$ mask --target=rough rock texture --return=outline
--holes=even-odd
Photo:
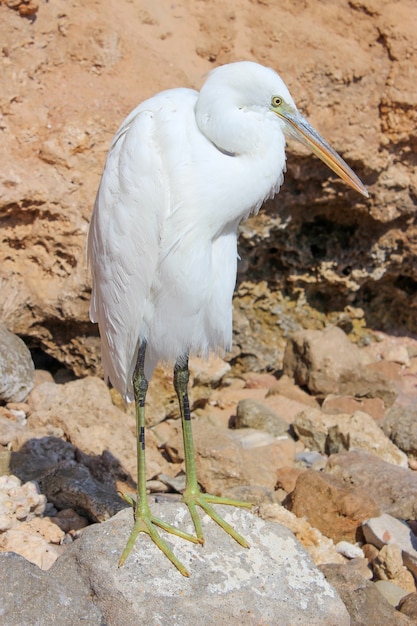
[[[412,622],[404,615],[395,610],[388,601],[384,598],[375,585],[356,572],[337,564],[327,564],[320,567],[326,578],[338,591],[348,609],[351,621],[351,626],[374,626],[381,623],[385,626],[412,626]]]
[[[381,430],[370,415],[361,411],[356,411],[352,414],[341,414],[331,415],[323,413],[316,409],[307,409],[299,414],[293,424],[294,431],[298,438],[309,448],[323,453],[330,454],[352,449],[363,449],[390,463],[404,467],[408,467],[407,456],[396,447]]]
[[[383,420],[382,427],[386,435],[402,450],[415,459],[417,458],[417,410],[416,406],[399,406],[391,408]]]
[[[251,542],[251,548],[245,550],[237,545],[210,520],[203,518],[203,527],[206,539],[205,547],[194,545],[173,536],[168,539],[176,555],[191,571],[190,579],[183,578],[144,534],[139,537],[137,545],[122,568],[117,569],[117,560],[131,529],[132,517],[131,511],[123,511],[107,523],[89,528],[56,565],[59,570],[69,573],[76,567],[80,569],[85,580],[94,590],[94,601],[110,624],[124,623],[128,626],[142,622],[148,624],[180,624],[198,622],[205,624],[254,624],[265,623],[289,625],[310,623],[320,625],[349,624],[349,617],[343,604],[316,568],[305,551],[286,528],[271,522],[264,522],[252,514],[222,507],[221,512]],[[190,523],[176,504],[171,505],[155,506],[158,516],[191,531]]]
[[[404,597],[400,602],[397,608],[402,613],[406,615],[412,619],[413,623],[417,623],[417,591]]]
[[[391,544],[396,544],[401,549],[403,562],[414,575],[417,576],[417,538],[407,525],[387,514],[364,521],[363,530],[367,542],[379,547]]]
[[[99,608],[95,606],[91,600],[91,591],[85,584],[76,568],[72,568],[70,572],[62,568],[55,572],[52,576],[30,563],[25,558],[11,553],[0,553],[0,566],[2,574],[2,579],[0,587],[0,622],[4,624],[19,624],[19,626],[52,626],[58,622],[64,626],[72,626],[78,623],[87,624],[93,626],[102,626],[103,622],[102,614]]]
[[[292,377],[298,385],[307,387],[312,394],[339,394],[382,399],[386,406],[391,406],[396,399],[397,393],[393,383],[384,376],[382,372],[371,369],[368,364],[364,363],[364,355],[354,343],[350,342],[346,334],[339,328],[330,326],[322,331],[314,330],[305,330],[295,333],[288,341],[285,352],[283,365],[284,373]]]
[[[232,6],[219,0],[197,3],[187,0],[182,3],[117,0],[87,6],[62,0],[41,4],[32,18],[21,17],[37,2],[0,3],[3,85],[0,97],[0,221],[2,236],[0,243],[0,317],[17,333],[80,374],[100,370],[97,330],[88,320],[89,283],[84,254],[87,225],[109,142],[122,119],[138,102],[162,89],[177,86],[199,86],[212,66],[240,59],[253,59],[280,70],[301,110],[354,167],[372,192],[367,202],[329,173],[326,166],[292,143],[289,147],[288,170],[282,193],[257,216],[242,226],[240,277],[235,303],[235,348],[231,360],[242,369],[278,368],[286,336],[304,324],[320,329],[326,320],[342,325],[360,337],[365,325],[416,331],[413,301],[417,281],[415,203],[416,90],[415,27],[417,12],[415,1],[389,2],[336,0],[324,7],[311,0],[302,3],[236,2]]]
[[[347,484],[366,489],[383,512],[401,519],[411,520],[417,518],[417,475],[414,471],[387,463],[370,453],[363,451],[357,450],[330,456],[325,470]]]
[[[312,470],[308,470],[299,475],[294,491],[285,499],[285,506],[299,517],[306,517],[310,524],[321,531],[325,536],[332,538],[336,542],[346,540],[354,543],[362,538],[361,528],[361,521],[379,514],[379,508],[372,498],[367,496],[365,490],[351,487],[345,484],[333,476]]]
[[[21,339],[12,333],[2,324],[0,324],[0,401],[5,402],[20,402],[25,399],[33,387],[34,381],[34,365],[31,354],[29,350]]]
[[[238,428],[242,428],[253,427],[267,432],[276,437],[284,434],[288,432],[289,426],[288,422],[267,406],[261,402],[249,399],[239,401],[236,410],[236,417],[234,425]]]

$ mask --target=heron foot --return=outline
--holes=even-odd
[[[134,514],[135,522],[125,548],[119,560],[118,566],[121,567],[130,553],[139,534],[143,532],[149,535],[152,540],[160,549],[179,571],[183,576],[188,577],[190,574],[183,564],[179,561],[169,546],[162,538],[156,529],[158,527],[170,533],[193,543],[203,543],[199,538],[184,532],[156,517],[152,515],[147,502],[142,506],[138,506],[134,499],[122,493],[122,498],[135,508]]]
[[[183,495],[182,501],[188,506],[195,529],[197,537],[200,543],[204,543],[204,539],[201,522],[196,506],[198,506],[228,534],[239,543],[242,547],[249,548],[250,544],[229,524],[215,511],[211,504],[223,504],[243,508],[251,508],[253,504],[245,502],[208,494],[202,492],[198,490],[185,491]]]

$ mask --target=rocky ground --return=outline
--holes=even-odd
[[[209,614],[216,605],[226,622],[242,623],[241,606],[252,606],[253,613],[245,623],[302,623],[401,624],[416,623],[417,531],[417,341],[375,333],[367,346],[358,349],[337,326],[320,331],[300,331],[288,342],[280,375],[254,373],[236,374],[225,360],[213,357],[208,363],[195,358],[191,364],[191,399],[199,481],[206,492],[254,502],[253,512],[225,511],[233,524],[247,536],[252,546],[247,553],[205,519],[207,547],[203,549],[173,538],[174,551],[189,567],[194,584],[208,590],[199,603]],[[180,575],[144,536],[139,538],[126,573],[116,564],[133,519],[119,493],[133,494],[136,479],[133,405],[125,406],[119,396],[95,376],[61,383],[62,372],[33,371],[29,350],[5,330],[10,343],[0,369],[8,372],[12,397],[0,410],[0,550],[20,555],[45,572],[37,592],[31,576],[28,595],[53,596],[57,577],[73,576],[76,562],[78,587],[71,592],[84,612],[92,578],[96,600],[88,605],[88,620],[99,624],[104,615],[109,624],[133,623],[140,615],[151,623],[188,612],[188,601],[180,607],[176,603]],[[191,531],[190,521],[178,499],[185,484],[181,432],[170,370],[159,368],[151,384],[147,408],[147,486],[160,515]],[[0,595],[18,583],[24,586],[20,564],[0,554],[8,573]],[[247,586],[259,585],[258,559],[264,578],[272,584],[262,601],[250,600]],[[339,596],[319,607],[313,599],[329,593],[310,586],[325,584],[319,569]],[[287,564],[295,568],[303,597],[307,595],[309,608],[301,608]],[[292,532],[307,552],[291,551],[283,527]],[[164,571],[164,589],[144,587],[144,580],[158,580]],[[259,554],[258,542],[269,532],[281,544],[266,543]],[[289,606],[277,600],[278,592],[295,594]],[[155,618],[156,605],[164,599],[164,617]],[[191,601],[194,593],[186,586],[180,590]],[[109,605],[110,587],[120,589]],[[255,518],[270,524],[267,529],[254,523]],[[140,595],[130,594],[131,586],[139,585]],[[223,581],[232,576],[231,588]]]
[[[416,6],[414,0],[333,0],[327,3],[256,0],[181,2],[132,0],[80,3],[76,0],[0,0],[1,81],[0,98],[0,533],[0,624],[136,624],[139,619],[150,624],[199,622],[238,624],[417,624],[417,488],[416,161]],[[217,65],[240,59],[255,60],[278,69],[303,113],[355,169],[371,191],[366,202],[328,173],[325,166],[292,143],[288,147],[288,168],[281,194],[241,227],[239,276],[234,302],[234,345],[231,354],[207,362],[192,360],[191,400],[199,479],[204,490],[254,502],[253,511],[228,510],[229,521],[250,540],[251,548],[243,551],[204,517],[206,545],[203,549],[172,538],[173,549],[192,572],[185,581],[144,536],[122,569],[116,564],[133,519],[119,493],[135,494],[136,448],[133,410],[102,382],[97,328],[88,319],[90,284],[84,256],[86,232],[106,152],[118,124],[137,103],[161,89],[177,86],[200,87],[208,70]],[[147,485],[157,514],[192,532],[180,500],[184,484],[181,434],[171,372],[161,366],[150,385],[147,407]]]

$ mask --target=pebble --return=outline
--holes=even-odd
[[[337,552],[341,554],[349,559],[360,558],[364,558],[364,553],[362,549],[358,546],[347,541],[339,541],[335,546]]]

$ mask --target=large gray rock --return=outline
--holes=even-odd
[[[2,324],[0,324],[0,400],[7,402],[20,402],[24,400],[33,387],[34,381],[34,364],[29,350],[23,341],[18,337],[12,333]]]
[[[264,521],[247,511],[218,506],[220,512],[251,544],[250,550],[243,549],[206,516],[202,518],[206,542],[204,547],[189,543],[174,536],[167,538],[176,555],[191,572],[191,578],[184,578],[145,535],[140,535],[132,552],[121,569],[116,566],[132,526],[132,511],[124,510],[103,524],[89,527],[58,561],[50,571],[50,577],[71,577],[74,571],[80,571],[108,625],[136,626],[139,622],[149,625],[209,624],[246,625],[266,623],[279,626],[310,625],[349,625],[349,617],[345,607],[336,593],[313,563],[306,551],[288,529],[276,523]],[[174,503],[152,504],[155,514],[191,533],[192,528],[184,507]]]

